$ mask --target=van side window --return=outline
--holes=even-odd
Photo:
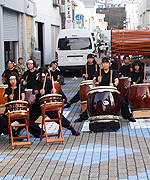
[[[61,50],[81,50],[92,49],[91,39],[89,38],[67,38],[67,42],[65,38],[60,38],[58,42],[58,49]]]

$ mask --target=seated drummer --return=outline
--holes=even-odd
[[[129,81],[131,85],[133,85],[141,83],[147,83],[146,77],[144,77],[144,72],[142,67],[141,62],[140,60],[135,60],[132,65],[133,69],[129,74],[128,81]],[[130,93],[127,93],[124,98],[124,99],[128,104],[128,94]]]
[[[110,64],[109,59],[108,57],[104,57],[102,60],[102,65],[103,69],[101,71],[101,78],[100,76],[100,72],[98,71],[94,74],[93,79],[94,84],[97,80],[98,81],[100,86],[110,86],[117,87],[118,83],[119,83],[119,79],[118,75],[114,70],[112,73],[112,83],[110,83]],[[132,114],[129,111],[128,106],[127,104],[121,96],[120,95],[121,103],[121,114],[124,119],[127,119],[132,122],[135,122],[135,120],[136,119],[132,118]],[[82,122],[84,120],[88,119],[88,117],[87,110],[83,112],[78,119],[75,120],[75,122]]]
[[[31,110],[30,111],[30,118],[36,121],[38,118],[42,113],[41,109],[40,104],[39,98],[43,96],[44,95],[54,93],[56,92],[56,89],[52,89],[52,81],[48,78],[46,79],[44,91],[43,89],[43,85],[45,78],[46,73],[48,73],[48,71],[47,69],[43,67],[38,70],[39,75],[38,80],[34,81],[33,86],[33,92],[36,96],[36,98],[35,102],[32,106]],[[70,122],[63,116],[62,121],[62,126],[68,129],[72,132],[72,134],[76,136],[80,135],[80,133],[75,130],[72,126]],[[53,119],[58,117],[58,115],[57,111],[49,111],[45,113],[49,118]]]
[[[60,70],[56,69],[58,68],[58,63],[56,61],[52,61],[50,65],[51,67],[51,71],[50,69],[51,76],[49,77],[51,81],[51,77],[53,76],[54,80],[55,81],[59,82],[61,74]],[[62,90],[61,89],[59,93],[62,95],[62,99],[65,99],[65,103],[67,103],[67,98]]]
[[[37,72],[34,68],[35,64],[35,61],[30,59],[26,61],[28,62],[26,63],[27,65],[28,70],[26,71],[25,72],[21,78],[21,82],[23,82],[24,87],[28,89],[33,89],[33,86],[32,88],[33,83],[36,79],[38,71]]]
[[[141,61],[139,60],[135,60],[132,65],[133,69],[133,71],[129,73],[128,81],[132,84],[135,85],[136,84],[143,83],[147,83],[146,77],[144,77],[144,72],[142,68]]]
[[[96,60],[95,62],[94,55],[92,54],[88,54],[87,57],[87,62],[85,66],[84,64],[82,77],[86,79],[87,80],[92,80],[93,78],[94,73],[99,69],[99,65],[97,65]],[[65,107],[65,108],[69,108],[71,105],[72,104],[78,102],[80,99],[79,90],[76,95],[69,101]],[[87,65],[87,69],[86,71],[86,67]]]
[[[8,88],[5,89],[4,95],[4,99],[8,101],[8,102],[13,101],[15,101],[19,99],[19,83],[20,83],[18,75],[14,72],[12,72],[8,77],[9,79],[8,84]],[[40,137],[40,134],[41,130],[37,124],[30,118],[29,121],[29,131],[32,135],[36,137]],[[25,96],[25,92],[23,87],[21,87],[20,90],[21,100],[23,100],[24,102]],[[6,111],[3,116],[0,118],[0,122],[1,120],[7,122],[7,133],[8,131],[8,119],[7,121],[8,117],[5,115]],[[13,129],[14,136],[15,135],[19,135],[22,128],[20,129],[18,129],[16,133]],[[17,119],[18,122],[22,124],[24,124],[24,119],[19,119],[19,120]],[[6,128],[4,131],[6,135]]]
[[[18,70],[14,68],[15,62],[14,60],[8,60],[6,64],[7,64],[8,69],[5,70],[2,75],[2,83],[4,84],[8,84],[8,80],[9,82],[8,77],[11,72],[17,72],[15,73],[19,76]]]
[[[126,55],[123,57],[124,65],[120,67],[119,72],[119,76],[122,77],[128,77],[130,72],[131,70],[132,72],[131,64],[130,63],[130,59],[129,55]]]

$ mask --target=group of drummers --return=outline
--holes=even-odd
[[[29,132],[36,137],[40,137],[41,130],[39,126],[35,122],[39,117],[42,113],[40,105],[40,98],[45,95],[53,93],[53,94],[58,93],[62,94],[62,98],[65,99],[66,103],[65,108],[69,108],[72,104],[80,100],[81,96],[81,92],[79,90],[77,93],[68,103],[66,97],[61,89],[57,90],[54,85],[54,82],[59,81],[60,74],[61,74],[58,68],[58,65],[56,61],[52,61],[51,66],[51,70],[44,67],[39,68],[38,71],[34,69],[35,64],[34,60],[28,60],[26,64],[28,69],[23,75],[19,77],[19,73],[14,67],[14,61],[10,60],[7,63],[8,70],[7,68],[2,75],[2,79],[3,83],[5,82],[9,85],[5,90],[3,97],[8,102],[19,100],[25,101],[26,89],[32,89],[32,92],[35,96],[35,102],[33,102],[30,108],[29,117]],[[83,72],[82,77],[88,80],[92,80],[93,85],[97,83],[100,88],[100,86],[108,88],[112,87],[117,88],[119,85],[119,77],[126,77],[130,85],[134,84],[143,83],[147,83],[146,77],[141,64],[140,60],[135,60],[131,67],[130,60],[130,56],[125,55],[123,59],[125,64],[119,69],[119,74],[115,71],[112,70],[110,66],[110,62],[108,57],[103,57],[102,61],[99,65],[97,62],[96,55],[88,54],[87,57],[87,63],[83,68]],[[123,97],[120,94],[121,110],[121,114],[124,119],[127,119],[132,122],[137,121],[132,117],[132,113],[129,111],[128,104],[128,93]],[[6,113],[6,111],[0,118],[1,126],[0,133],[8,134],[8,123]],[[62,126],[70,130],[75,137],[81,134],[75,130],[72,126],[70,122],[63,116],[62,121]],[[81,122],[89,118],[87,108],[81,113],[79,118],[74,121],[76,122]],[[57,111],[49,111],[45,114],[53,119],[58,117]],[[17,130],[13,129],[13,135],[17,137],[20,133],[21,129],[19,127]],[[19,119],[18,122],[23,123],[23,119]]]
[[[129,92],[128,92],[130,85],[133,85],[141,83],[145,83],[147,82],[146,78],[145,71],[143,71],[142,65],[140,60],[135,60],[131,65],[130,61],[130,57],[127,55],[123,56],[124,65],[120,67],[119,73],[116,73],[118,72],[112,70],[111,67],[110,61],[108,57],[104,57],[101,62],[99,67],[97,63],[93,54],[88,54],[87,57],[87,63],[84,67],[83,72],[82,78],[83,77],[87,80],[91,80],[95,87],[97,83],[99,87],[103,87],[103,91],[107,91],[105,90],[112,87],[120,89],[120,102],[121,114],[124,119],[127,119],[132,122],[136,122],[136,121],[132,116],[132,114],[128,107],[129,103],[128,102],[128,96]],[[94,110],[93,109],[99,110],[95,108],[97,106],[96,101],[98,101],[98,99],[94,100],[94,105],[91,107],[90,106],[89,104],[90,100],[88,98],[88,112],[87,109],[81,113],[79,118],[74,121],[77,122],[81,122],[84,120],[88,119],[89,115],[90,107],[92,110],[91,109],[92,113]],[[81,87],[79,92],[69,101],[65,107],[68,108],[74,103],[78,101],[81,97],[82,91],[81,93]],[[120,88],[121,83],[121,79],[126,79],[126,86],[124,83]],[[95,88],[93,88],[93,93],[94,91],[95,93]],[[123,94],[124,89],[125,90],[125,94]],[[108,116],[108,111],[107,114]]]
[[[5,77],[5,81],[8,85],[9,86],[5,89],[3,97],[7,102],[16,101],[16,105],[17,104],[17,100],[21,100],[24,101],[25,99],[26,94],[26,90],[25,88],[29,89],[33,89],[32,90],[33,95],[34,93],[35,99],[30,108],[29,115],[29,132],[35,137],[39,138],[40,136],[41,130],[39,126],[35,122],[39,117],[42,113],[40,101],[39,99],[44,95],[54,93],[62,93],[61,91],[57,92],[52,82],[57,81],[59,77],[60,73],[57,69],[57,64],[54,60],[51,64],[52,69],[48,71],[48,69],[44,67],[39,68],[37,72],[34,68],[35,64],[34,60],[28,60],[26,64],[27,64],[27,66],[28,70],[24,72],[24,73],[20,78],[17,71],[14,67],[14,61],[10,60],[7,63],[8,70],[7,68],[2,75],[2,79],[4,83],[4,79]],[[8,118],[6,115],[6,110],[0,118],[1,127],[0,128],[0,134],[8,134]],[[62,126],[66,128],[72,132],[72,136],[73,135],[77,136],[81,134],[75,130],[72,126],[70,122],[63,116],[62,119]],[[58,118],[58,114],[57,111],[49,111],[45,114],[50,117],[49,118],[53,119]],[[22,128],[20,128],[16,129],[18,130],[12,129],[13,133],[13,136],[19,136],[20,132]],[[17,119],[18,122],[22,124],[24,123],[24,119]],[[27,100],[30,101],[30,99]],[[31,97],[32,99],[32,94]]]

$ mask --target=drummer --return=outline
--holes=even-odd
[[[30,59],[26,61],[28,62],[26,63],[27,65],[28,70],[26,71],[25,72],[21,78],[21,82],[22,81],[25,88],[29,89],[33,89],[32,85],[33,85],[34,80],[36,80],[37,74],[39,72],[34,69],[35,63],[35,61],[31,59]]]
[[[132,72],[131,64],[130,63],[130,59],[129,55],[126,55],[123,57],[124,65],[120,67],[119,72],[119,76],[122,77],[128,77],[130,72],[131,70]]]
[[[104,57],[102,60],[102,65],[103,69],[101,71],[101,75],[100,77],[100,73],[98,70],[94,75],[93,81],[94,83],[98,81],[100,86],[110,86],[117,87],[117,86],[119,83],[119,79],[118,75],[114,70],[112,73],[112,83],[110,83],[110,64],[109,59],[108,57]],[[121,103],[121,114],[124,119],[128,119],[129,121],[133,122],[137,121],[133,118],[132,119],[132,115],[129,111],[127,104],[121,96],[120,95]],[[87,110],[83,112],[78,119],[75,120],[75,122],[82,122],[84,120],[88,119]]]
[[[19,94],[19,83],[20,83],[18,75],[14,72],[12,72],[8,77],[9,79],[8,84],[8,88],[5,89],[4,95],[4,99],[8,101],[8,102],[13,101],[14,101],[18,100]],[[37,124],[30,118],[29,119],[29,131],[32,135],[36,137],[40,137],[40,134],[41,130]],[[21,96],[21,100],[23,100],[24,102],[25,96],[25,92],[23,87],[21,87],[20,90]],[[8,129],[8,124],[7,115],[6,117],[4,112],[4,115],[1,117],[4,122],[4,119],[7,123],[7,131]],[[23,122],[24,124],[24,119],[19,119],[19,120],[17,119],[18,122],[22,124]],[[17,130],[16,135],[19,135],[20,131],[20,130],[21,129]]]
[[[52,61],[50,65],[51,67],[51,71],[50,69],[51,76],[49,76],[50,80],[51,80],[52,75],[53,77],[55,82],[56,81],[59,83],[60,78],[61,74],[60,70],[58,70],[58,63],[56,61]],[[62,95],[62,99],[65,99],[65,103],[67,103],[67,98],[62,90],[61,89],[59,93]]]
[[[8,68],[3,72],[2,77],[2,83],[4,84],[8,84],[8,77],[11,72],[16,72],[17,74],[18,75],[19,75],[18,70],[14,68],[15,62],[14,60],[8,60],[7,63],[6,62]]]
[[[147,83],[146,77],[144,77],[144,72],[142,68],[141,61],[139,60],[135,60],[132,65],[133,69],[133,71],[129,73],[128,81],[132,84],[135,85],[136,84],[143,83]]]
[[[144,72],[142,67],[141,62],[140,60],[135,60],[132,65],[133,69],[134,70],[130,72],[129,75],[128,80],[131,85],[133,85],[141,83],[147,83],[146,77],[144,77]],[[128,94],[130,93],[127,93],[124,98],[124,99],[128,104]]]
[[[85,66],[84,64],[82,77],[86,79],[87,80],[92,80],[93,78],[94,73],[99,69],[99,65],[97,65],[96,61],[94,59],[94,55],[92,54],[88,54],[87,57],[87,62]],[[69,101],[65,107],[65,108],[69,108],[71,105],[72,104],[78,102],[80,99],[79,90],[76,95]]]
[[[52,88],[52,81],[48,78],[46,79],[44,91],[43,89],[43,85],[45,78],[46,73],[48,73],[47,69],[43,67],[38,70],[39,73],[38,80],[34,81],[33,86],[33,92],[36,96],[36,98],[35,102],[32,106],[31,110],[30,111],[30,118],[36,121],[38,118],[42,113],[41,109],[40,104],[39,98],[44,95],[54,93],[56,92],[56,89]],[[75,130],[72,126],[70,122],[63,116],[62,121],[62,126],[68,129],[72,132],[72,134],[76,136],[80,135],[80,133]],[[58,115],[57,111],[50,111],[46,112],[46,114],[48,117],[53,119],[58,117]]]

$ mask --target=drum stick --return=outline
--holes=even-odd
[[[12,96],[14,93],[14,86],[12,86]]]
[[[19,85],[19,101],[20,99],[20,83]]]
[[[85,66],[86,70],[85,68],[86,72],[86,76],[87,74],[87,62]],[[87,76],[86,79],[87,81]]]
[[[28,76],[27,74],[25,81],[27,82]]]
[[[112,82],[112,68],[110,71],[110,85]]]
[[[44,81],[43,86],[43,91],[45,89],[45,85],[47,76],[47,74],[46,72]]]
[[[97,63],[95,66],[95,71],[97,71]]]
[[[52,88],[54,89],[55,88],[54,84],[54,80],[52,75]]]
[[[48,66],[49,74],[51,79],[51,75],[50,66]]]
[[[144,69],[144,81],[146,78],[146,64],[145,62]]]
[[[101,61],[100,64],[100,68],[99,75],[101,78]]]

